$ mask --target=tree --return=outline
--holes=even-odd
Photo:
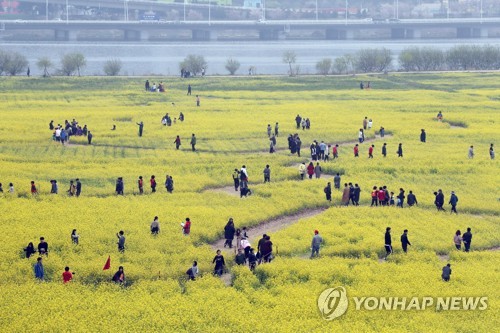
[[[11,53],[6,51],[0,50],[0,75],[5,72],[7,71],[8,63],[10,62],[11,58]]]
[[[335,58],[334,62],[332,66],[332,70],[337,74],[341,74],[348,73],[348,67],[347,60],[345,56],[343,56],[341,57]]]
[[[14,76],[21,73],[25,71],[28,65],[28,62],[25,56],[17,52],[11,52],[11,55],[9,60],[6,65],[5,70],[5,72],[12,76]]]
[[[392,62],[392,58],[391,51],[387,49],[384,48],[380,49],[363,49],[359,51],[356,55],[355,65],[356,69],[362,72],[381,72],[387,70],[390,66]]]
[[[86,65],[86,60],[83,54],[79,53],[71,53],[63,56],[61,60],[62,67],[62,71],[65,75],[69,76],[77,72],[79,77],[80,76],[80,72]]]
[[[121,60],[117,59],[110,59],[105,62],[104,67],[103,69],[105,74],[109,76],[114,76],[118,75],[122,67],[122,63]]]
[[[37,67],[41,70],[43,70],[43,77],[47,77],[50,76],[49,71],[50,68],[53,67],[53,64],[51,60],[47,57],[41,57],[43,58],[39,58],[37,62]]]
[[[236,71],[240,68],[240,64],[237,60],[230,58],[226,60],[225,68],[229,71],[230,75],[234,75]]]
[[[292,76],[294,75],[294,70],[293,72],[292,64],[295,64],[296,60],[296,55],[294,51],[288,50],[283,53],[283,62],[288,64],[289,66],[289,75]]]
[[[184,70],[189,72],[193,75],[197,75],[197,74],[201,73],[202,69],[207,67],[207,63],[204,58],[203,56],[197,55],[188,55],[179,65],[180,69],[184,69]]]
[[[332,60],[328,58],[325,58],[316,63],[316,69],[318,73],[323,75],[327,75],[329,74],[332,67]]]

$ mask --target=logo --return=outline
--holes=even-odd
[[[348,300],[346,291],[344,287],[337,287],[324,290],[318,297],[318,307],[323,318],[328,321],[332,320],[341,316],[345,313],[348,307]]]

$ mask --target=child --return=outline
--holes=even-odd
[[[390,192],[390,206],[394,206],[395,202],[394,197],[394,192]]]

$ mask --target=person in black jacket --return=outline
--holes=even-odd
[[[471,227],[467,228],[467,232],[464,233],[462,237],[463,242],[465,247],[465,252],[469,252],[470,250],[471,242],[472,238]]]
[[[435,204],[437,208],[438,211],[445,211],[444,207],[443,209],[444,201],[444,194],[443,194],[441,189],[439,189],[438,192],[434,192],[435,196]]]
[[[421,142],[425,143],[426,141],[426,134],[425,129],[421,129],[420,140]]]
[[[233,218],[230,218],[226,225],[224,229],[224,233],[225,239],[224,247],[229,246],[227,247],[232,248],[232,242],[234,238],[235,233],[235,229],[234,225]]]
[[[222,276],[225,265],[225,261],[223,256],[221,255],[221,251],[219,250],[217,250],[216,255],[213,260],[213,263],[215,263],[214,271],[214,275],[221,276]]]
[[[385,243],[386,255],[385,259],[387,260],[387,258],[391,253],[392,255],[392,244],[391,233],[390,235],[391,228],[389,227],[386,228],[385,239]]]
[[[331,188],[331,184],[329,181],[327,185],[324,190],[324,191],[326,195],[326,200],[330,202],[332,201],[331,196],[332,192]]]
[[[30,256],[36,253],[36,251],[32,242],[31,241],[25,249],[24,247],[24,250],[26,254],[26,258],[30,258]]]
[[[407,252],[407,246],[410,245],[411,247],[411,244],[409,240],[408,239],[408,231],[406,228],[401,236],[401,238],[402,248],[405,253]]]
[[[403,157],[403,152],[402,143],[399,143],[397,152],[398,156],[399,157]]]
[[[355,206],[359,206],[360,194],[361,189],[360,188],[358,184],[355,184],[354,187],[354,204]]]
[[[410,207],[414,205],[418,205],[418,202],[416,197],[412,192],[410,189],[407,199],[407,203]]]
[[[42,254],[48,255],[48,244],[45,240],[44,237],[40,237],[40,243],[38,245],[38,251],[40,255],[44,255]]]
[[[400,192],[398,196],[397,197],[398,201],[397,202],[397,206],[401,208],[403,208],[405,196],[404,193],[405,193],[404,189],[400,188]]]

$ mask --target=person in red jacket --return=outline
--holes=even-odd
[[[359,157],[359,147],[357,143],[354,147],[354,157]]]
[[[190,234],[190,230],[191,224],[190,218],[186,218],[186,220],[182,225],[183,229],[183,233],[186,237],[187,236]]]
[[[383,188],[384,187],[379,187],[379,190],[377,194],[379,203],[380,206],[384,206],[386,202],[386,194]]]
[[[378,193],[377,186],[374,186],[372,191],[371,194],[372,201],[371,202],[371,206],[378,206]]]
[[[334,159],[338,158],[338,149],[339,145],[337,143],[333,148],[332,150],[333,158]]]
[[[310,180],[311,178],[312,180],[312,177],[314,173],[314,166],[312,162],[311,161],[307,167],[307,172]]]
[[[141,176],[140,175],[138,181],[138,185],[139,193],[142,194],[143,194],[143,177]]]
[[[157,184],[155,178],[155,177],[153,174],[150,179],[150,184],[152,192],[156,192],[156,188]]]
[[[371,145],[369,148],[368,152],[369,156],[369,158],[373,158],[373,155],[374,145]]]
[[[73,276],[73,275],[72,271],[71,273],[69,267],[66,266],[64,272],[62,273],[63,283],[67,283],[72,280]]]

